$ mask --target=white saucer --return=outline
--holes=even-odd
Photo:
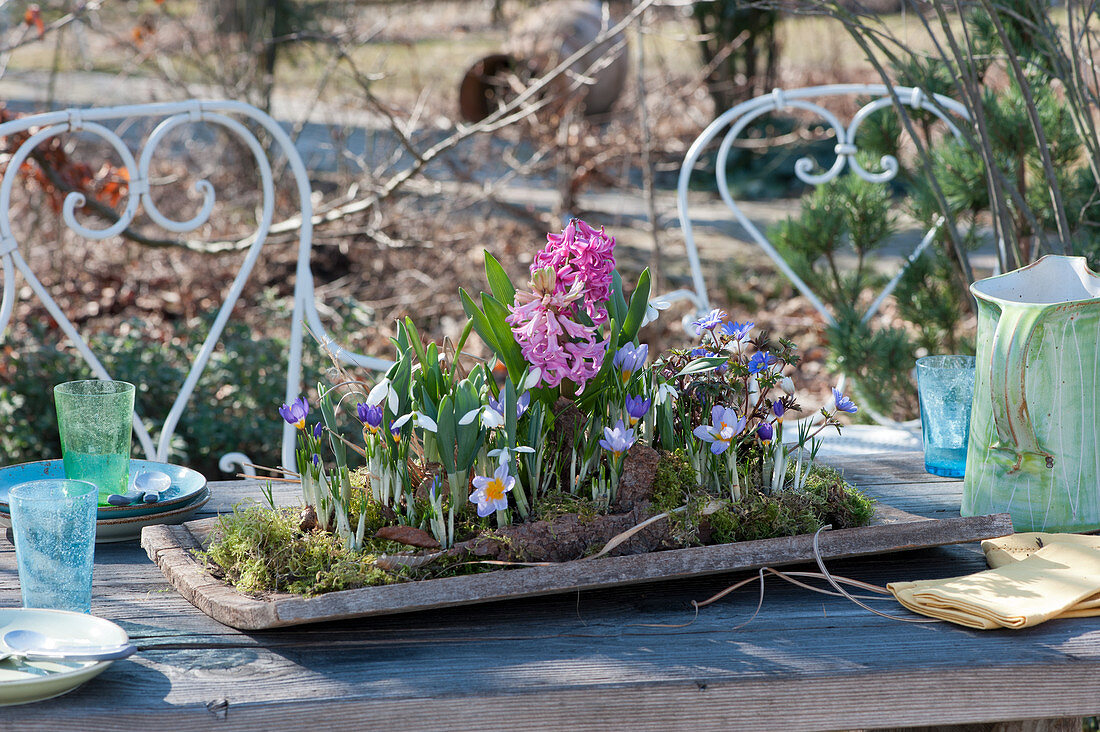
[[[105,670],[114,661],[59,662],[6,659],[0,662],[0,706],[20,704],[43,700],[69,692]],[[66,642],[98,644],[98,645],[128,643],[128,636],[122,628],[108,620],[85,614],[54,610],[14,608],[0,608],[0,636],[11,630],[22,629],[34,630]]]

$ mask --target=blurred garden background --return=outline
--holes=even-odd
[[[1095,9],[1024,0],[966,2],[688,2],[521,2],[517,0],[98,0],[63,0],[0,6],[0,96],[3,118],[48,109],[198,98],[230,98],[265,108],[292,134],[309,170],[317,213],[312,263],[321,313],[333,335],[355,350],[389,357],[395,321],[409,316],[428,338],[457,340],[465,321],[457,291],[483,288],[482,251],[488,249],[519,283],[547,234],[575,215],[617,237],[619,266],[629,282],[648,265],[661,292],[691,285],[674,196],[679,167],[692,140],[724,109],[772,89],[888,80],[961,99],[980,119],[961,144],[948,141],[932,118],[913,113],[911,127],[889,112],[866,124],[860,147],[870,169],[886,154],[899,158],[903,171],[887,186],[873,186],[848,176],[812,191],[794,176],[794,160],[809,154],[825,169],[835,160],[831,129],[794,111],[760,120],[736,147],[728,183],[747,213],[838,313],[835,327],[827,324],[730,217],[704,174],[691,194],[707,289],[714,305],[800,345],[804,359],[793,376],[812,410],[824,403],[839,372],[851,374],[859,402],[899,421],[916,416],[912,361],[925,353],[972,352],[973,314],[965,286],[976,277],[1020,266],[1047,252],[1082,254],[1096,267],[1099,236]],[[139,384],[139,412],[162,420],[187,372],[187,350],[204,331],[242,260],[256,221],[258,176],[248,151],[216,131],[190,126],[172,138],[175,153],[152,180],[160,209],[192,216],[200,197],[192,181],[207,178],[218,192],[217,212],[197,235],[177,239],[143,219],[119,238],[90,243],[65,228],[58,213],[67,192],[84,191],[91,202],[79,215],[108,222],[125,202],[128,174],[110,150],[80,137],[40,150],[22,173],[11,215],[24,255],[71,319],[91,332],[113,377]],[[277,464],[297,234],[291,182],[282,179],[275,228],[230,329],[180,425],[172,458],[218,479],[217,456],[233,448],[268,466]],[[19,282],[15,317],[0,341],[0,461],[9,464],[60,456],[50,384],[90,375],[24,282]],[[875,319],[861,320],[869,298],[931,222],[944,215],[949,223]],[[686,303],[672,306],[644,336],[654,351],[685,344]],[[325,356],[307,345],[307,384],[325,377]],[[570,52],[591,51],[569,69],[554,69]],[[837,114],[851,115],[861,100],[842,101]],[[0,140],[3,163],[20,141]]]

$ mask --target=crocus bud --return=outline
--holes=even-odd
[[[771,441],[774,436],[774,429],[770,423],[766,422],[762,422],[757,429],[757,436],[761,441],[766,443]]]

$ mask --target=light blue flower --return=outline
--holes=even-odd
[[[622,383],[626,385],[634,372],[644,367],[648,354],[648,344],[642,344],[636,347],[629,343],[623,346],[618,350],[613,358],[613,366],[621,372]]]
[[[744,429],[746,422],[746,417],[738,417],[734,408],[716,405],[712,409],[712,421],[710,425],[700,425],[693,430],[693,435],[699,439],[710,444],[711,452],[716,455],[724,453],[730,446],[732,440]]]
[[[616,459],[620,458],[634,443],[636,439],[634,430],[627,427],[620,418],[614,428],[604,427],[604,437],[599,441],[599,445],[613,454]]]
[[[722,310],[716,308],[697,320],[693,321],[692,325],[696,328],[697,333],[701,334],[705,330],[713,330],[722,324],[726,320],[727,314]]]

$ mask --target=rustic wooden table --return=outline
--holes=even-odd
[[[694,614],[690,601],[706,599],[745,573],[250,633],[237,632],[212,620],[180,597],[135,542],[97,546],[93,612],[124,627],[141,651],[63,698],[0,710],[0,729],[99,730],[281,729],[341,727],[396,730],[505,729],[848,729],[1054,718],[1062,720],[1007,726],[1013,729],[1081,729],[1078,717],[1100,713],[1100,619],[1052,621],[1031,630],[980,632],[945,624],[908,624],[877,617],[849,603],[769,579],[760,615],[746,625],[758,603],[757,585],[749,586]],[[925,475],[919,454],[837,459],[849,479],[900,508],[932,518],[956,514],[961,483]],[[879,584],[893,580],[943,577],[984,569],[984,559],[975,544],[835,562],[833,572]],[[0,540],[0,607],[20,604],[14,553],[9,542]],[[214,497],[203,512],[223,511],[242,499],[259,496],[256,482],[213,483]],[[885,611],[904,614],[894,603],[880,603]]]

